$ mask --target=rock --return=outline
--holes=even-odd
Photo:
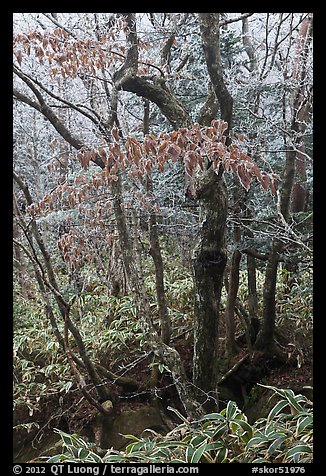
[[[103,402],[101,405],[105,411],[109,414],[112,412],[113,408],[113,404],[111,400],[106,400],[108,401]]]
[[[126,446],[130,441],[121,435],[127,434],[131,434],[139,437],[145,429],[151,429],[159,433],[165,433],[168,431],[162,420],[160,412],[158,409],[151,406],[145,406],[135,410],[127,410],[120,414],[110,421],[107,421],[103,426],[101,446],[103,448],[112,448],[120,450]]]

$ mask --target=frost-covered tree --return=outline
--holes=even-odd
[[[161,361],[169,367],[186,411],[190,416],[199,416],[203,401],[209,409],[217,405],[220,303],[227,256],[230,248],[229,291],[226,317],[229,328],[229,344],[234,343],[234,317],[241,254],[250,256],[252,300],[255,300],[255,258],[267,261],[263,316],[256,347],[270,352],[274,343],[276,271],[291,241],[304,242],[291,227],[290,202],[293,211],[304,208],[301,202],[306,202],[307,176],[305,161],[309,161],[311,122],[311,17],[307,14],[132,13],[59,14],[16,14],[14,20],[14,88],[16,132],[15,182],[27,201],[35,238],[47,269],[40,281],[52,291],[70,330],[76,339],[86,368],[96,386],[99,381],[97,370],[88,360],[69,314],[69,297],[63,295],[52,272],[53,266],[38,234],[56,228],[59,250],[68,267],[76,273],[91,258],[99,269],[105,269],[102,256],[110,256],[111,293],[127,287],[134,295],[151,348]],[[172,230],[176,227],[184,234],[190,224],[198,235],[188,239],[193,243],[192,262],[195,291],[193,381],[188,382],[179,354],[170,344],[170,324],[164,287],[164,264],[160,247],[159,230]],[[148,238],[155,271],[157,300],[160,317],[160,335],[152,324],[150,308],[141,272],[136,237],[142,221],[149,230]],[[118,266],[112,250],[114,242],[123,263]],[[73,370],[80,360],[73,362],[66,348]],[[98,395],[100,400],[109,395]]]

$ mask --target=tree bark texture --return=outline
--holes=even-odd
[[[163,262],[157,229],[157,219],[155,214],[152,211],[149,218],[150,253],[154,263],[155,272],[156,294],[161,327],[161,336],[163,343],[169,344],[171,331],[170,328],[170,322],[166,300],[164,281],[164,267]],[[149,178],[150,182],[151,178]]]
[[[200,205],[201,225],[198,240],[193,252],[192,262],[194,271],[195,293],[194,338],[194,346],[193,379],[195,385],[198,389],[198,397],[203,396],[202,392],[209,393],[213,398],[217,398],[217,373],[219,309],[224,270],[226,265],[227,257],[225,245],[225,233],[227,210],[227,191],[223,178],[216,175],[210,168],[197,185],[197,194],[200,199]]]
[[[207,68],[215,94],[219,102],[221,114],[221,118],[228,123],[228,130],[231,130],[232,126],[232,121],[233,99],[228,90],[225,84],[223,76],[223,69],[220,52],[220,20],[219,13],[199,13],[198,15],[202,42]]]
[[[235,330],[235,312],[236,302],[239,285],[239,269],[241,257],[241,254],[239,250],[235,249],[232,254],[230,265],[230,273],[229,280],[228,297],[225,312],[226,336],[226,348],[228,359],[229,361],[236,351]]]
[[[169,344],[171,332],[170,325],[170,321],[166,299],[166,296],[164,284],[164,267],[159,238],[158,234],[157,219],[157,214],[151,209],[149,219],[149,229],[150,251],[154,264],[155,272],[156,294],[161,327],[161,339],[165,344]],[[148,99],[144,99],[144,107],[143,130],[144,135],[149,134],[149,121],[150,105]],[[146,189],[150,196],[153,196],[153,183],[152,176],[148,174],[146,181]]]
[[[247,272],[248,294],[248,307],[249,315],[250,319],[257,318],[258,314],[258,301],[257,294],[256,271],[256,264],[255,257],[251,256],[252,255],[247,254]]]
[[[276,307],[275,297],[277,278],[277,271],[279,260],[279,254],[282,248],[282,244],[279,240],[274,240],[267,264],[265,274],[265,278],[263,294],[263,310],[261,326],[255,344],[255,349],[263,351],[267,353],[272,353],[273,349],[276,313],[275,311]]]

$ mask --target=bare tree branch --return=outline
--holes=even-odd
[[[14,97],[22,102],[32,107],[42,113],[49,121],[61,136],[73,147],[77,150],[79,150],[83,147],[85,147],[85,145],[79,138],[75,137],[65,125],[53,111],[46,103],[43,97],[39,91],[35,86],[32,80],[27,77],[21,72],[16,68],[15,72],[27,85],[31,89],[38,99],[39,103],[32,100],[27,96],[21,93],[16,89],[13,90]],[[102,168],[104,168],[104,163],[102,158],[98,155],[91,160],[97,165]]]
[[[162,78],[154,78],[152,83],[141,77],[137,76],[138,56],[138,42],[137,38],[135,14],[124,14],[125,19],[129,28],[127,36],[129,47],[125,63],[115,74],[113,78],[116,88],[125,90],[148,99],[156,104],[167,118],[175,129],[182,127],[191,127],[192,121],[189,115],[173,93],[169,90],[167,85]]]
[[[240,21],[241,20],[245,19],[253,15],[255,13],[245,13],[235,18],[224,20],[223,19],[220,23],[220,26],[225,26],[225,25]]]
[[[199,13],[198,15],[201,35],[205,56],[207,68],[215,93],[220,105],[221,113],[221,118],[228,123],[228,130],[232,129],[232,121],[233,99],[228,90],[225,84],[223,76],[223,69],[221,61],[219,44],[220,38],[219,27],[220,29],[219,17],[219,13]]]

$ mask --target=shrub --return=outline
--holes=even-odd
[[[253,424],[249,424],[246,416],[233,401],[229,401],[225,409],[218,413],[211,413],[206,415],[199,420],[190,422],[174,409],[169,408],[181,418],[183,422],[165,436],[148,429],[152,436],[141,438],[131,435],[124,435],[131,441],[123,451],[108,450],[105,455],[99,456],[92,445],[76,435],[69,435],[59,430],[65,451],[50,458],[47,462],[54,463],[59,461],[80,462],[129,462],[148,463],[153,462],[172,463],[312,463],[313,418],[312,409],[312,403],[304,395],[295,395],[291,389],[280,389],[265,385],[280,397],[266,418],[260,419]]]

